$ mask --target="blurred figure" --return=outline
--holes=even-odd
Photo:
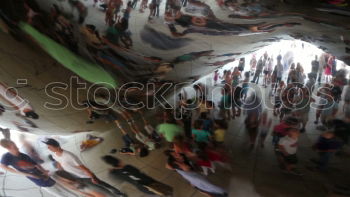
[[[74,176],[78,182],[89,185],[93,185],[97,187],[102,191],[107,194],[117,196],[126,196],[125,194],[121,193],[118,189],[99,179],[98,179],[96,175],[81,162],[79,158],[72,153],[68,151],[62,149],[59,143],[55,139],[49,138],[42,142],[45,143],[50,151],[54,153],[52,156],[57,163],[60,168],[68,172]]]
[[[37,163],[33,160],[27,155],[23,153],[21,153],[15,143],[8,139],[3,139],[0,141],[0,145],[9,151],[3,155],[1,159],[1,163],[0,167],[5,170],[20,175],[25,176],[36,185],[44,189],[52,195],[59,197],[63,195],[68,197],[72,196],[76,197],[77,196],[71,193],[67,193],[66,189],[61,186],[54,180],[48,176],[49,171],[45,170],[41,165]]]
[[[309,114],[312,102],[315,102],[315,99],[312,98],[310,93],[307,88],[303,88],[302,87],[301,92],[295,99],[295,103],[296,103],[294,112],[293,112],[295,116],[296,117],[300,119],[302,124],[302,127],[300,131],[301,133],[305,132],[305,130],[307,123],[309,119]]]
[[[240,58],[238,66],[238,70],[241,72],[243,72],[245,67],[245,58],[243,57],[241,58]]]
[[[296,165],[298,162],[297,155],[296,155],[298,147],[298,142],[299,134],[300,134],[298,130],[294,128],[289,128],[286,136],[281,138],[278,144],[279,150],[279,157],[281,157],[280,161],[282,162],[283,170],[284,168],[285,172],[291,174],[299,176],[304,175],[297,169]]]
[[[165,196],[172,195],[173,191],[172,187],[169,186],[162,183],[143,173],[138,169],[132,165],[124,164],[122,161],[115,157],[107,155],[106,155],[102,157],[103,161],[112,166],[112,167],[109,172],[112,176],[120,180],[126,181],[127,182],[133,185],[141,191],[147,194],[155,194],[161,196]]]
[[[259,79],[264,67],[263,60],[262,58],[264,57],[260,57],[258,62],[257,65],[255,73],[252,81],[251,82],[251,83],[255,83],[257,84],[259,83]]]
[[[311,72],[310,79],[313,78],[316,82],[317,78],[317,74],[319,73],[320,66],[320,62],[318,61],[318,57],[319,56],[315,55],[315,59],[311,62]]]
[[[317,160],[311,160],[317,165],[317,169],[323,171],[327,169],[331,158],[334,154],[340,147],[340,143],[336,138],[333,132],[328,131],[322,134],[321,134],[317,141],[314,145],[313,148],[319,155],[319,159]]]
[[[193,186],[201,192],[207,196],[214,197],[226,197],[228,196],[227,192],[223,189],[209,182],[206,178],[199,174],[194,171],[193,168],[187,158],[183,155],[178,155],[173,151],[166,151],[165,153],[168,157],[168,162],[167,160],[166,168],[173,170],[174,170]]]
[[[23,135],[20,135],[20,141],[23,146],[24,150],[24,154],[25,153],[31,157],[36,163],[40,164],[44,163],[44,162],[43,158],[42,160],[39,154],[31,143],[27,140],[25,135],[21,134]]]
[[[264,148],[264,144],[267,134],[268,134],[272,124],[272,119],[269,117],[268,112],[267,110],[264,110],[260,118],[259,123],[259,128],[260,132],[259,134],[260,140],[260,145],[263,149]]]
[[[255,94],[257,93],[253,93],[248,99],[243,109],[244,109],[244,113],[247,115],[245,121],[245,126],[249,136],[250,140],[250,149],[253,149],[255,145],[256,139],[258,132],[259,123],[259,119],[262,109],[262,104],[261,99]]]
[[[252,77],[255,73],[256,66],[257,64],[256,56],[257,55],[253,54],[251,59],[250,62],[250,73]]]
[[[277,57],[277,63],[275,67],[273,73],[274,71],[275,76],[275,80],[274,82],[275,84],[273,90],[274,88],[274,93],[275,91],[276,93],[279,82],[282,80],[284,70],[283,66],[281,62],[282,57],[283,56],[279,55]]]
[[[215,69],[213,78],[214,84],[212,85],[216,86],[217,84],[217,82],[219,78],[219,73],[217,69],[216,71]]]

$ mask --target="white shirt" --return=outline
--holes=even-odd
[[[57,154],[53,154],[53,158],[58,162],[59,162],[63,169],[68,172],[80,178],[90,178],[79,166],[83,165],[79,158],[72,153],[68,151],[63,150],[62,155],[60,156],[55,155]]]
[[[177,172],[192,185],[196,187],[201,190],[211,193],[216,194],[222,194],[227,192],[223,189],[217,186],[212,184],[204,177],[195,172],[178,170],[176,169]]]
[[[298,141],[297,139],[293,139],[288,136],[284,136],[286,137],[281,138],[279,142],[279,145],[283,146],[286,152],[291,155],[294,154],[296,154],[297,151]]]

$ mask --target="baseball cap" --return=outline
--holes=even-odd
[[[50,138],[45,139],[47,140],[41,141],[44,143],[48,145],[50,145],[56,147],[60,147],[60,146],[59,142],[54,139]]]

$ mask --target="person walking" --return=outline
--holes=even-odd
[[[279,55],[277,57],[277,65],[275,67],[275,71],[274,71],[276,74],[276,78],[274,87],[274,91],[276,94],[277,88],[277,87],[279,83],[282,79],[283,73],[283,66],[281,62],[282,57],[283,56]]]
[[[258,61],[256,69],[255,74],[252,81],[250,82],[258,84],[260,76],[263,70],[264,65],[263,62],[262,57],[260,57],[259,61]]]
[[[172,196],[173,190],[173,188],[160,182],[145,174],[140,171],[140,170],[133,166],[128,164],[124,164],[122,161],[115,157],[108,155],[102,156],[102,160],[106,163],[112,166],[112,167],[109,172],[112,176],[116,178],[127,182],[133,185],[139,190],[147,194],[155,194],[161,196]]]
[[[50,151],[54,153],[52,156],[59,166],[64,170],[68,172],[77,177],[77,181],[84,184],[93,184],[103,191],[113,196],[125,197],[126,195],[114,187],[105,182],[101,180],[89,169],[81,162],[79,158],[72,153],[66,150],[62,149],[59,143],[55,139],[49,138],[42,142],[47,145],[47,147]]]
[[[25,176],[36,185],[42,188],[51,194],[58,197],[64,196],[69,197],[73,196],[76,197],[76,194],[71,193],[59,184],[48,175],[49,171],[45,170],[41,165],[37,163],[27,155],[23,153],[21,153],[15,143],[9,139],[3,139],[0,141],[0,145],[9,151],[2,155],[0,167],[5,170],[19,175]]]

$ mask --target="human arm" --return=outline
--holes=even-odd
[[[168,169],[173,170],[175,169],[167,163],[166,163],[165,167]]]
[[[42,175],[45,175],[47,178],[49,175],[49,171],[44,169],[40,164],[37,164],[35,167],[40,171],[44,174]]]
[[[191,168],[189,168],[191,167],[186,164],[181,162],[177,162],[176,160],[175,165],[176,163],[179,167],[180,168],[182,169],[180,170],[186,171],[190,171]]]
[[[97,184],[98,182],[98,180],[95,174],[89,169],[84,165],[79,165],[78,167],[82,170],[83,170],[85,174],[89,176],[94,184]]]
[[[23,172],[21,172],[13,168],[3,164],[0,164],[0,167],[5,170],[16,174],[30,177],[35,178],[39,178],[38,176],[31,174]]]
[[[92,111],[89,107],[87,110],[88,114],[88,119],[91,120],[92,118]]]

